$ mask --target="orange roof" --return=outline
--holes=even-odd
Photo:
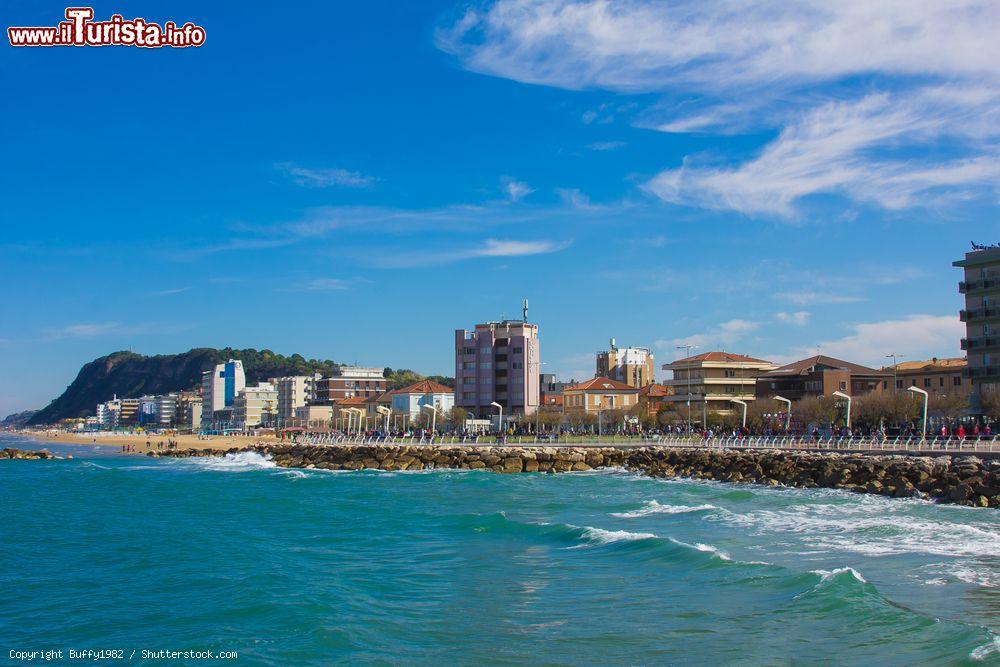
[[[658,384],[652,384],[642,387],[639,391],[639,395],[651,398],[670,396],[675,394],[674,388]]]
[[[544,393],[541,398],[541,405],[546,406],[562,406],[564,403],[563,395],[558,393]]]
[[[755,363],[770,364],[771,362],[764,360],[743,355],[719,351],[708,352],[677,360],[673,363],[700,361],[721,362],[734,362]]]
[[[454,393],[453,389],[437,382],[425,379],[412,384],[406,387],[394,390],[392,394],[418,394],[441,393]]]
[[[589,391],[606,391],[610,390],[619,391],[638,391],[636,388],[621,382],[605,377],[597,377],[590,380],[566,387],[563,392],[576,390]]]
[[[366,397],[355,396],[342,399],[336,403],[341,406],[358,406],[365,405],[367,401]]]

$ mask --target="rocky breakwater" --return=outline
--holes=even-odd
[[[802,488],[832,488],[897,497],[921,497],[979,507],[1000,507],[1000,461],[986,461],[973,457],[938,457],[882,456],[761,450],[649,447],[626,449],[607,447],[521,447],[349,445],[324,446],[302,445],[261,445],[227,452],[255,451],[272,458],[278,466],[311,469],[344,470],[376,469],[394,471],[442,468],[484,470],[502,473],[561,473],[607,468],[621,468],[660,478],[688,478]],[[151,453],[155,456],[218,456],[220,452],[206,449]]]
[[[0,459],[21,459],[25,460],[52,459],[59,458],[45,450],[34,451],[28,450],[23,450],[15,448],[5,448],[0,451]]]

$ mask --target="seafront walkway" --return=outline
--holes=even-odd
[[[301,437],[298,442],[310,444],[351,445],[391,444],[410,446],[418,445],[499,446],[600,447],[635,448],[651,446],[682,448],[736,449],[806,451],[827,451],[848,453],[905,454],[922,456],[1000,454],[1000,436],[988,438],[933,438],[905,437],[881,439],[868,437],[842,437],[780,436],[716,437],[705,439],[698,436],[589,436],[572,436],[556,438],[525,436],[509,436],[502,440],[495,437],[438,436],[431,439],[424,437],[376,437],[331,435]]]

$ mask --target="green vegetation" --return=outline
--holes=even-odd
[[[394,369],[386,367],[383,374],[386,379],[388,391],[401,388],[425,379],[440,383],[449,387],[454,387],[454,377],[435,375],[424,376],[410,369]]]

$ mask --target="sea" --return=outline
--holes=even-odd
[[[712,665],[1000,665],[1000,512],[828,490],[802,490],[652,478],[617,470],[550,475],[441,470],[414,472],[291,470],[254,453],[191,459],[150,459],[93,447],[48,445],[52,452],[74,458],[51,461],[0,461],[0,661],[19,664],[10,651],[62,651],[68,664],[69,651],[121,651],[91,664],[226,664],[271,665],[381,664]],[[40,448],[41,442],[0,436],[0,447]]]

